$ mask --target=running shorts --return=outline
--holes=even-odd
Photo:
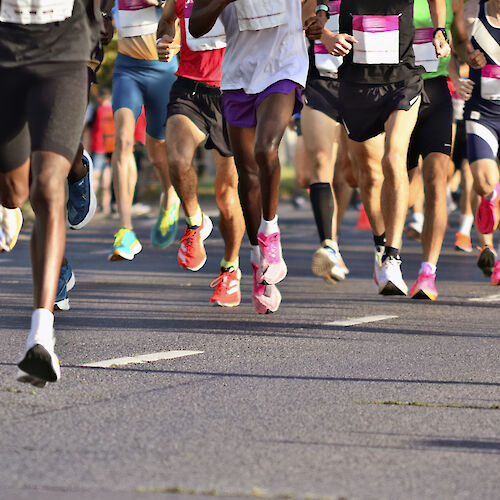
[[[233,157],[227,132],[226,123],[222,113],[221,102],[221,92],[219,88],[206,85],[206,84],[182,77],[178,77],[171,89],[167,112],[167,119],[174,115],[183,115],[189,118],[196,126],[200,130],[204,133],[207,138],[205,145],[206,150],[216,149],[223,157]]]
[[[167,107],[171,88],[176,78],[175,73],[177,69],[177,60],[167,63],[156,60],[142,60],[133,58],[118,52],[115,64],[113,76],[113,96],[112,100],[113,112],[121,108],[127,108],[133,111],[136,121],[140,115],[144,104],[147,134],[156,139],[164,139],[167,113]]]
[[[418,119],[411,137],[408,153],[407,168],[409,170],[417,167],[420,155],[424,160],[429,153],[440,153],[450,156],[451,154],[453,111],[452,101],[447,82],[446,77],[441,76],[434,78],[424,80],[424,90],[430,102],[428,106],[422,107],[419,111]]]
[[[422,104],[427,102],[423,88],[423,79],[418,75],[407,80],[387,85],[359,84],[340,81],[339,96],[339,107],[341,118],[349,138],[357,142],[363,142],[384,132],[387,119],[396,110],[409,110],[422,94]]]
[[[336,79],[321,77],[307,79],[306,88],[302,91],[305,105],[313,109],[321,112],[337,122],[341,122],[339,110],[339,88],[340,84],[338,80]]]
[[[470,164],[481,159],[489,159],[495,161],[499,158],[500,122],[500,117],[482,117],[479,112],[472,111],[466,114],[466,129],[467,151],[468,159]]]
[[[13,68],[3,68],[0,80],[0,161],[0,171],[5,172],[19,168],[30,156],[32,151],[49,151],[64,156],[72,163],[75,158],[82,133],[87,103],[87,65],[83,62],[52,62],[50,63],[32,63],[28,66],[21,66]]]

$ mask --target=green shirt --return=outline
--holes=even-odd
[[[432,43],[432,35],[433,27],[428,2],[427,0],[414,0],[414,25],[416,30],[415,35],[415,43],[424,38]],[[423,79],[435,78],[439,76],[448,76],[448,66],[451,55],[447,57],[439,59],[438,65],[436,71],[426,72],[422,75]],[[449,38],[450,34],[450,30],[453,20],[452,0],[446,0],[446,25],[445,27]],[[419,64],[419,58],[418,54],[424,54],[430,59],[429,54],[430,48],[424,46],[424,44],[414,44],[415,55],[416,59],[416,64]],[[427,70],[432,66],[432,60],[426,61]]]

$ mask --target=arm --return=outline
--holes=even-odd
[[[449,77],[454,85],[458,95],[462,100],[466,101],[470,99],[474,85],[474,82],[468,79],[461,79],[459,71],[459,63],[457,59],[455,54],[453,53],[450,60],[448,68]]]
[[[176,25],[178,17],[176,11],[176,0],[167,0],[164,6],[163,12],[158,24],[157,33],[157,43],[156,43],[159,61],[170,62],[175,55],[179,50],[180,46],[177,40],[176,44]]]
[[[227,5],[235,1],[236,0],[195,0],[194,3],[192,12],[189,23],[189,31],[193,37],[198,38],[209,32],[213,27],[217,19]]]
[[[306,0],[302,5],[302,18],[305,19],[303,26],[306,36],[311,40],[318,40],[321,36],[325,25],[328,19],[327,10],[320,10],[316,11],[316,7],[322,5],[329,9],[329,0],[320,0],[312,1]]]
[[[474,49],[470,40],[474,23],[479,14],[479,0],[469,0],[465,6],[464,11],[465,25],[468,37],[467,46],[467,62],[473,69],[479,69],[486,65],[486,59],[482,51],[478,49]]]
[[[464,15],[464,4],[463,0],[453,0],[452,6],[453,12],[452,34],[453,48],[461,61],[466,61],[466,47],[468,39]]]
[[[430,13],[434,28],[444,28],[446,25],[446,4],[445,0],[426,0],[428,1]],[[444,34],[440,31],[436,31],[433,42],[435,47],[437,57],[440,58],[447,57],[450,52],[450,47],[446,40]]]

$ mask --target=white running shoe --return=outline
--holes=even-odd
[[[311,269],[314,274],[321,277],[327,282],[334,283],[344,280],[346,275],[345,270],[341,263],[342,262],[339,251],[329,246],[325,246],[318,249],[313,256],[311,265]]]
[[[6,208],[0,205],[0,251],[10,252],[14,247],[16,243],[23,224],[23,218],[21,210],[18,208],[12,209]]]
[[[17,376],[17,380],[24,383],[29,383],[37,387],[43,387],[46,382],[55,382],[60,379],[60,367],[58,358],[54,351],[55,339],[53,329],[49,331],[43,331],[39,330],[29,333],[25,352],[18,364],[19,372]]]
[[[377,286],[379,285],[379,281],[380,281],[379,277],[382,269],[382,258],[386,247],[377,245],[375,248],[374,261],[374,269],[373,278]]]
[[[402,277],[401,268],[401,260],[390,256],[389,255],[382,264],[380,272],[378,276],[378,286],[379,294],[384,295],[407,295],[408,291],[408,288]]]

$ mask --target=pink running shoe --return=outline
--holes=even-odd
[[[284,279],[287,273],[287,267],[282,256],[282,250],[280,240],[280,232],[278,231],[270,235],[266,235],[263,233],[258,233],[257,238],[261,253],[260,267],[259,272],[259,283],[267,285],[273,285],[278,283]]]
[[[496,260],[491,277],[491,284],[495,286],[500,286],[500,260]]]
[[[264,314],[272,313],[277,311],[281,302],[281,295],[278,289],[275,285],[265,285],[258,282],[259,266],[251,262],[253,273],[253,279],[252,302],[257,313]]]
[[[482,197],[475,217],[476,226],[479,232],[483,234],[488,234],[493,232],[498,225],[498,205],[500,197],[500,183],[498,183],[495,189],[496,193],[496,197],[492,200],[488,200]]]
[[[425,271],[420,273],[417,278],[410,290],[410,294],[411,298],[415,299],[436,300],[438,293],[435,286],[435,282],[436,274],[431,272],[426,269]]]

